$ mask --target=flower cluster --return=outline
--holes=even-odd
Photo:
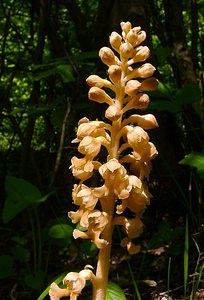
[[[146,39],[146,33],[139,27],[132,27],[130,22],[121,22],[122,36],[114,31],[109,37],[111,48],[105,47],[100,49],[99,56],[108,69],[106,80],[94,74],[88,77],[87,83],[90,87],[88,95],[90,100],[100,103],[106,103],[107,107],[105,111],[106,122],[84,118],[79,121],[77,135],[73,142],[78,143],[78,151],[82,154],[82,158],[72,157],[70,168],[75,178],[80,182],[74,185],[72,195],[73,201],[78,207],[78,211],[71,211],[67,214],[73,223],[78,223],[86,230],[75,229],[73,233],[74,238],[91,239],[101,251],[106,247],[110,247],[112,233],[114,225],[121,225],[125,235],[120,244],[126,247],[130,254],[138,253],[140,246],[134,244],[133,240],[141,234],[143,229],[143,223],[141,219],[146,207],[149,203],[151,195],[145,183],[148,179],[151,168],[151,160],[158,154],[154,144],[150,142],[149,136],[146,130],[154,128],[158,126],[156,119],[152,114],[127,114],[131,110],[143,110],[147,108],[150,100],[146,91],[154,91],[159,83],[152,75],[156,69],[149,63],[143,63],[150,55],[149,47],[140,44]],[[86,181],[92,177],[96,172],[101,176],[102,186],[88,186]],[[103,147],[107,154],[105,162],[99,161],[98,155]],[[77,276],[71,273],[68,277],[66,291],[70,291],[70,282]],[[128,218],[122,215],[127,208],[132,212],[133,218]],[[54,284],[53,290],[57,288]]]

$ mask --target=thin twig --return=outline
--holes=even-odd
[[[69,116],[71,108],[70,102],[68,102],[67,108],[63,121],[61,131],[60,141],[57,153],[57,155],[53,172],[51,180],[49,186],[48,190],[52,190],[51,189],[55,181],[59,167],[62,155],[64,144],[65,135],[66,127],[67,120]]]

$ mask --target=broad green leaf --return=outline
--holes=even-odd
[[[58,65],[56,68],[56,72],[61,76],[63,81],[66,82],[70,82],[74,81],[74,77],[73,73],[72,68],[69,64],[65,64],[63,65]]]
[[[57,69],[54,68],[44,71],[39,72],[35,74],[34,73],[32,77],[34,81],[37,81],[42,79],[45,78],[52,76],[54,76],[56,74],[56,70]]]
[[[28,109],[28,113],[30,116],[37,117],[43,115],[45,115],[48,111],[49,113],[50,109],[49,107],[45,105],[42,105],[37,107],[33,106],[30,106]]]
[[[201,96],[201,91],[199,87],[196,83],[193,83],[180,89],[176,94],[175,101],[182,106],[183,105],[191,104],[196,102],[200,100]]]
[[[3,279],[8,277],[14,274],[14,270],[13,265],[14,258],[12,256],[8,255],[1,255],[0,258],[0,279]]]
[[[83,61],[87,59],[93,59],[98,58],[98,51],[88,51],[86,52],[82,52],[76,55],[75,54],[75,59],[78,60]]]
[[[57,58],[52,61],[46,63],[33,65],[33,70],[42,69],[46,67],[51,67],[58,66],[58,65],[67,63],[67,59],[65,58]]]
[[[29,206],[35,204],[46,201],[50,194],[48,194],[44,196],[42,196],[40,190],[35,186],[29,182],[23,179],[11,176],[6,176],[5,185],[5,189],[7,196],[7,197],[4,204],[2,215],[2,219],[4,223],[8,223],[10,221],[24,209]]]
[[[43,271],[39,270],[39,271],[31,273],[25,276],[24,280],[27,285],[28,286],[34,289],[38,289],[42,284],[45,278],[45,273]]]
[[[54,76],[56,73],[59,74],[64,82],[70,82],[74,81],[74,77],[73,73],[72,68],[69,64],[59,64],[55,67],[53,67],[47,70],[41,71],[37,73],[32,75],[33,80],[37,81],[47,77]]]
[[[167,101],[165,100],[161,101],[163,100],[152,100],[154,101],[150,102],[150,106],[149,104],[150,109],[160,111],[165,111],[173,113],[179,112],[181,109],[181,107],[179,103]]]
[[[157,91],[150,92],[148,93],[154,97],[152,98],[167,99],[171,100],[173,97],[173,93],[169,85],[167,84],[165,84],[161,82],[159,82],[159,84],[156,90]]]
[[[105,300],[126,300],[126,297],[122,289],[116,284],[112,282],[108,282],[108,284],[106,296]]]
[[[50,228],[49,233],[48,233],[50,237],[57,239],[64,239],[71,238],[73,233],[73,229],[72,226],[71,226],[67,224],[58,224],[54,225]]]
[[[19,245],[16,246],[11,249],[11,252],[16,260],[22,262],[28,262],[30,258],[30,254],[29,250],[24,247],[23,247]]]
[[[197,168],[197,170],[201,178],[204,180],[204,154],[200,153],[191,153],[187,155],[178,163],[185,165],[186,165]]]
[[[160,64],[164,63],[168,57],[170,53],[170,49],[168,47],[158,46],[155,51],[156,56],[159,63]]]

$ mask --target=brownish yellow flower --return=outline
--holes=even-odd
[[[143,213],[146,207],[150,202],[150,199],[152,196],[144,186],[144,183],[141,188],[133,188],[130,193],[128,198],[122,200],[121,203],[122,204],[117,205],[117,214],[122,214],[126,208],[128,208],[133,212],[137,214],[138,213]]]
[[[91,239],[96,245],[99,249],[101,249],[107,246],[107,241],[103,239],[100,238],[100,236],[108,222],[109,222],[107,213],[99,211],[100,210],[95,210],[91,212],[85,212],[86,216],[86,223],[83,223],[81,218],[80,224],[85,227],[87,227],[87,231],[81,231],[77,229],[73,230],[73,235],[75,239],[80,238],[87,239]]]
[[[57,284],[52,282],[49,293],[50,297],[51,300],[58,300],[64,297],[70,296],[70,300],[76,300],[79,295],[80,295],[82,290],[85,286],[87,280],[95,279],[94,278],[94,276],[91,270],[88,267],[90,266],[85,266],[84,270],[80,271],[79,273],[75,272],[69,272],[65,277],[63,280],[63,284],[66,285],[66,288],[59,288]]]
[[[105,131],[111,129],[109,125],[101,121],[91,121],[87,118],[82,118],[79,122],[79,124],[77,132],[77,139],[73,140],[73,142],[77,142],[81,141],[84,137],[88,136],[95,137],[104,137],[107,141],[107,143],[110,142],[110,135]]]
[[[86,157],[82,158],[78,158],[74,156],[71,160],[71,164],[70,169],[72,170],[73,176],[80,180],[84,181],[92,177],[94,169],[98,169],[99,168],[101,164],[99,162],[90,160],[91,159]]]
[[[75,184],[73,188],[72,197],[76,205],[82,206],[86,209],[93,210],[98,201],[98,198],[102,196],[103,196],[103,190],[99,188],[91,188],[83,184],[78,184],[80,185]]]

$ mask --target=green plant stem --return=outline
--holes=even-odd
[[[141,298],[139,290],[137,285],[137,281],[135,280],[133,272],[129,261],[127,261],[127,263],[129,271],[133,285],[134,286],[135,294],[136,295],[138,300],[141,300]]]
[[[186,226],[185,237],[184,254],[184,298],[186,298],[187,287],[188,273],[188,267],[189,251],[189,240],[188,223],[188,216],[186,216]]]
[[[190,297],[190,300],[194,300],[194,299],[196,295],[197,290],[199,286],[200,281],[203,273],[204,267],[204,262],[203,262],[200,268],[199,274],[197,279],[196,282],[195,287],[194,285],[193,291]]]

